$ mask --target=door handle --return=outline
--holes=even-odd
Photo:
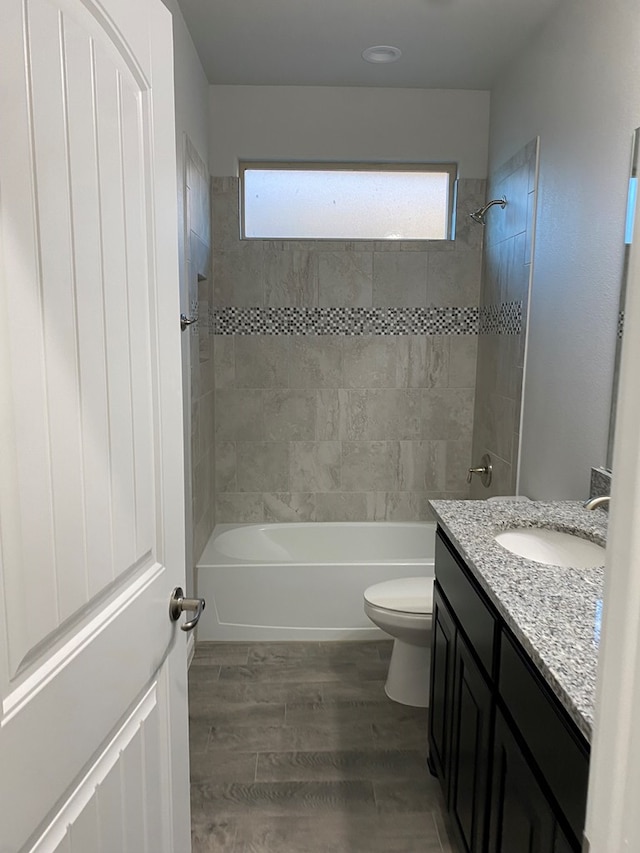
[[[194,612],[193,618],[181,625],[181,630],[186,631],[190,631],[195,628],[206,605],[205,599],[201,598],[185,598],[184,593],[181,587],[176,587],[171,595],[169,613],[171,621],[177,621],[183,611]]]

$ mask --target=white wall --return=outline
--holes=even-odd
[[[208,97],[209,85],[178,4],[178,0],[162,0],[172,14],[173,18],[175,96],[176,100],[176,129],[178,145],[178,156],[181,166],[184,153],[184,146],[181,141],[185,131],[204,162],[208,162],[209,135]],[[183,171],[179,169],[179,179],[182,179]]]
[[[539,199],[522,434],[521,490],[534,498],[580,498],[588,496],[589,466],[605,463],[619,289],[623,255],[623,229],[632,131],[640,122],[640,17],[637,0],[565,0],[547,26],[502,76],[492,92],[490,163],[493,169],[537,134],[541,136]]]
[[[185,134],[188,136],[204,163],[208,163],[209,151],[209,132],[208,107],[209,85],[176,0],[162,0],[173,16],[175,113],[176,117],[178,224],[181,307],[188,313],[188,289],[186,275],[185,233],[184,227]],[[192,512],[191,411],[191,389],[189,335],[185,334],[183,338],[183,365],[185,436],[185,472],[186,538],[187,594],[192,594],[194,589],[192,570],[193,563],[192,532],[193,525]]]
[[[490,95],[485,91],[328,87],[231,86],[215,85],[210,88],[210,138],[216,142],[211,146],[210,169],[214,176],[238,175],[238,159],[377,161],[443,161],[459,163],[461,178],[486,178]]]

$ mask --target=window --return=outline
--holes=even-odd
[[[242,237],[249,239],[409,240],[451,240],[454,185],[457,169],[454,164],[422,165],[389,165],[242,163],[241,167]]]

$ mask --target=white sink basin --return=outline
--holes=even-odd
[[[495,541],[512,553],[538,563],[565,567],[588,568],[605,565],[605,550],[602,546],[570,533],[544,529],[535,528],[533,529],[518,529],[508,530],[496,535]]]

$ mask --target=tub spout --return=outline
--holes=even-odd
[[[593,510],[605,504],[609,504],[610,500],[610,496],[601,495],[592,498],[588,500],[583,503],[583,507],[588,510]]]

